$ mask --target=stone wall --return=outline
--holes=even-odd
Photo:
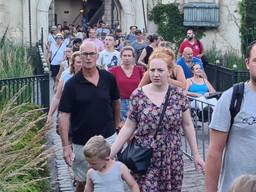
[[[48,11],[51,0],[30,0],[31,10],[31,29],[30,31],[29,12],[29,0],[0,0],[0,31],[2,35],[8,26],[7,38],[11,40],[12,42],[27,45],[29,45],[30,41],[30,36],[33,45],[40,39],[41,35],[41,27],[45,28],[44,29],[44,39],[46,39],[48,32]],[[31,35],[29,34],[31,30]]]
[[[196,0],[162,0],[162,3],[169,3],[178,2],[181,4],[181,8],[183,3],[194,2],[212,2],[219,3],[220,9],[220,26],[217,28],[211,28],[205,32],[205,36],[202,40],[203,43],[206,50],[211,48],[214,46],[219,50],[223,52],[230,50],[234,51],[240,55],[241,53],[241,42],[239,29],[240,27],[240,21],[241,17],[239,13],[239,4],[240,0],[200,0],[202,1]],[[156,31],[157,27],[153,24],[149,22],[149,31]],[[157,0],[151,0],[151,3],[149,3],[151,9],[153,4],[159,1]]]
[[[129,33],[129,27],[132,25],[137,25],[139,29],[143,30],[144,29],[145,31],[145,24],[144,20],[142,4],[142,0],[129,0],[131,1],[123,0],[119,0],[122,9],[121,12],[121,25],[120,25],[123,31]],[[146,26],[148,21],[147,16],[147,8],[148,2],[147,0],[143,0],[144,2],[145,13],[146,19]]]
[[[21,16],[23,13],[23,11],[21,7],[22,3],[21,2],[23,1],[9,0],[8,3],[4,0],[1,0],[0,3],[0,31],[2,35],[3,35],[6,29],[8,28],[7,36],[6,37],[14,42],[18,43],[22,42],[23,36],[23,22],[21,18]],[[16,10],[15,7],[19,7],[20,8]],[[0,37],[1,39],[2,37],[2,36]]]
[[[65,20],[69,24],[73,23],[78,16],[81,21],[80,12],[81,7],[82,9],[81,1],[76,0],[55,0],[55,11],[58,15],[57,16],[57,23],[63,24]],[[77,24],[82,24],[78,22]]]
[[[237,52],[240,56],[241,52],[241,42],[239,29],[240,27],[240,21],[241,17],[239,13],[239,0],[221,0],[219,1],[220,5],[220,20],[221,24],[218,28],[206,31],[206,35],[202,40],[206,48],[206,49],[210,49],[215,44],[217,49],[222,51],[223,52],[230,50]]]

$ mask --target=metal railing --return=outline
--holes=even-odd
[[[38,105],[48,110],[49,106],[49,68],[44,55],[43,50],[43,38],[41,41],[36,45],[35,49],[32,54],[33,54],[35,63],[34,66],[34,75],[32,76],[22,77],[3,79],[0,80],[0,104],[4,103],[13,98],[13,97],[17,97],[14,104],[30,103]],[[44,36],[42,34],[41,38]]]
[[[15,101],[16,104],[29,103],[35,104],[45,108],[49,108],[49,75],[50,74],[46,73],[45,74],[26,77],[16,78],[12,78],[0,80],[0,88],[1,92],[0,97],[0,103],[3,103],[7,101],[15,96],[17,96],[16,103]],[[18,95],[16,94],[20,91]]]
[[[210,104],[207,102],[202,101],[196,98],[189,97],[189,98],[191,102],[191,107],[190,107],[192,119],[195,130],[196,135],[196,139],[200,155],[201,155],[204,160],[206,159],[207,150],[209,143],[210,139],[209,134],[210,130],[209,129],[209,125],[211,120],[211,116],[213,111],[214,105]],[[182,144],[183,154],[189,158],[189,159],[193,160],[192,152],[191,151],[187,141],[185,137],[183,137],[182,140]],[[193,107],[192,105],[193,102]]]
[[[231,87],[232,87],[232,85],[238,82],[245,81],[249,79],[249,72],[246,70],[242,70],[232,69],[226,68],[226,67],[213,64],[207,64],[205,67],[205,71],[207,75],[209,82],[214,86],[216,90],[221,91],[223,91]]]

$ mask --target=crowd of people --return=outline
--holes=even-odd
[[[256,155],[253,149],[249,152],[250,157],[242,153],[245,148],[240,148],[239,161],[244,161],[247,157],[251,159],[245,169],[232,169],[237,166],[234,146],[241,132],[237,124],[239,120],[236,119],[230,135],[230,130],[228,107],[224,109],[223,106],[228,106],[231,90],[224,93],[216,107],[211,125],[211,140],[205,172],[205,164],[199,154],[197,146],[195,132],[190,113],[190,102],[187,96],[203,98],[216,91],[207,79],[202,58],[204,54],[203,45],[196,37],[192,29],[187,30],[187,35],[178,50],[178,59],[172,49],[174,44],[165,41],[158,35],[154,34],[146,35],[136,26],[131,26],[129,34],[125,36],[120,29],[112,30],[102,21],[96,26],[89,27],[86,32],[79,26],[65,25],[51,26],[47,44],[48,55],[55,92],[48,115],[47,121],[50,125],[54,112],[59,111],[59,133],[62,141],[64,161],[72,168],[75,178],[77,192],[124,191],[125,181],[132,192],[177,192],[182,190],[183,170],[183,164],[181,144],[181,136],[184,132],[192,151],[195,167],[206,174],[206,192],[216,192],[218,188],[218,178],[222,178],[219,191],[226,192],[236,177],[245,174],[256,174],[255,166],[253,164]],[[116,156],[133,139],[138,145],[152,149],[152,157],[145,173],[139,174],[131,172],[126,165],[118,161]],[[250,102],[256,95],[255,68],[256,45],[252,43],[246,62],[252,78],[246,85],[245,96],[246,102]],[[251,124],[242,123],[246,130],[255,128],[255,113],[256,106],[243,106],[254,120]],[[251,138],[245,143],[241,140],[241,146],[250,147],[255,144],[255,139]],[[227,144],[229,150],[225,150],[224,169],[220,173],[223,151]],[[249,135],[254,138],[256,135],[242,131],[244,136]],[[160,129],[158,123],[161,118],[162,123]],[[247,122],[243,114],[243,121]],[[166,110],[162,113],[164,106]]]

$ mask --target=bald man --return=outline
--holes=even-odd
[[[96,62],[98,58],[98,54],[96,46],[94,42],[86,41],[80,47],[82,65],[82,69],[68,81],[65,85],[59,106],[60,116],[60,132],[63,148],[63,154],[65,162],[72,167],[77,183],[76,192],[84,191],[87,170],[88,168],[87,163],[83,154],[83,147],[88,140],[93,136],[98,135],[105,137],[110,144],[114,142],[115,136],[115,131],[119,124],[120,118],[120,109],[119,92],[116,81],[113,75],[105,70],[101,70],[96,67]]]
[[[185,47],[181,58],[177,59],[177,64],[181,66],[183,68],[184,74],[186,78],[191,78],[192,76],[191,69],[192,65],[197,64],[199,64],[201,67],[201,69],[204,70],[203,65],[201,60],[196,57],[193,56],[193,50],[189,47]],[[206,74],[205,74],[203,70],[202,76],[204,76],[206,79]]]

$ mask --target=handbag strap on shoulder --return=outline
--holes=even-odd
[[[161,113],[160,117],[156,131],[154,135],[154,139],[156,139],[157,132],[160,131],[162,126],[161,126],[165,112],[167,107],[170,94],[170,86],[168,86],[168,89],[165,97],[165,101],[161,111]]]

